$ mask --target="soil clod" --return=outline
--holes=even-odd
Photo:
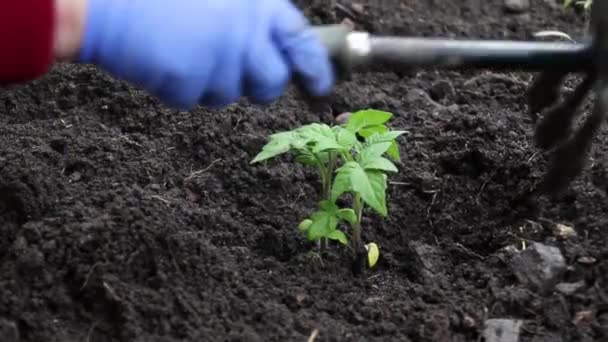
[[[566,265],[565,260],[561,252],[557,247],[549,246],[538,243],[533,243],[526,249],[520,252],[513,257],[511,261],[511,266],[516,276],[522,284],[528,286],[534,290],[543,293],[550,291],[560,280],[566,270]]]
[[[0,319],[0,341],[5,342],[20,342],[20,336],[17,324],[11,321],[3,319]]]
[[[565,295],[572,295],[585,286],[585,282],[583,281],[577,281],[579,282],[569,283],[560,283],[555,286],[555,289],[561,293]]]
[[[527,11],[529,9],[530,5],[530,0],[505,0],[504,6],[505,8],[508,12],[520,14]]]
[[[213,111],[203,107],[177,112],[89,65],[59,64],[44,78],[0,91],[0,320],[0,342],[26,341],[97,342],[115,341],[186,342],[213,341],[372,341],[459,342],[482,341],[486,318],[525,319],[531,326],[521,326],[520,342],[562,342],[602,340],[607,318],[608,248],[608,177],[607,132],[593,135],[597,145],[585,157],[593,162],[593,181],[583,171],[564,199],[527,198],[542,178],[548,160],[531,145],[526,93],[530,73],[474,70],[397,70],[382,68],[382,72],[354,73],[339,83],[331,99],[310,107],[294,88],[277,102],[263,106],[242,103]],[[366,254],[362,254],[364,275],[354,278],[349,267],[354,255],[344,246],[332,242],[323,258],[313,254],[319,250],[298,232],[297,224],[318,206],[319,176],[315,171],[285,163],[249,165],[270,134],[314,122],[332,123],[335,115],[371,108],[395,113],[390,128],[412,132],[400,140],[399,172],[391,177],[387,192],[388,217],[365,213],[364,237],[382,246],[380,262],[373,268],[365,268]],[[374,33],[416,37],[527,39],[532,32],[547,30],[547,23],[574,37],[585,30],[586,18],[554,0],[535,1],[524,16],[504,14],[504,0],[376,1],[294,0],[314,24],[336,24],[348,18],[357,27]],[[529,241],[558,241],[563,258],[573,265],[545,296],[521,284],[508,261],[516,251],[500,250],[506,245],[529,246]],[[583,80],[577,75],[553,75],[542,87],[532,88],[531,110],[539,115],[557,103],[560,90],[573,88]],[[562,222],[577,228],[578,237],[562,239],[537,222]],[[546,279],[538,262],[531,262],[527,274]],[[512,332],[519,322],[502,325],[490,320],[489,326]],[[567,296],[573,284],[584,279],[586,284]],[[577,125],[590,114],[584,104]],[[484,332],[496,338],[495,328]]]
[[[521,329],[523,325],[523,320],[505,319],[489,319],[485,321],[485,327],[483,332],[484,342],[517,342],[521,340],[519,338]]]

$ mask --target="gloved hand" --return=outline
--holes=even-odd
[[[323,96],[329,93],[334,81],[329,57],[308,27],[308,22],[289,0],[89,0],[84,34],[79,59],[83,63],[94,63],[114,76],[143,88],[168,105],[188,110],[198,104],[213,107],[225,106],[246,95],[254,102],[263,103],[279,98],[294,75],[298,74],[310,94],[314,96]]]

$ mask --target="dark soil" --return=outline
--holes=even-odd
[[[531,197],[546,171],[548,156],[533,145],[534,128],[527,115],[525,92],[533,75],[484,71],[428,71],[354,75],[351,81],[341,84],[331,104],[313,112],[294,92],[270,106],[235,105],[219,111],[174,112],[137,90],[87,67],[59,66],[40,81],[0,92],[0,332],[6,340],[18,333],[21,341],[146,341],[305,341],[318,329],[317,341],[478,341],[486,318],[513,318],[526,320],[521,341],[606,341],[608,337],[608,164],[605,131],[595,140],[592,163],[562,197]],[[249,165],[269,134],[315,121],[330,122],[335,114],[371,107],[396,113],[393,127],[410,131],[401,141],[403,162],[389,190],[389,218],[382,220],[369,213],[364,223],[364,239],[378,242],[383,254],[378,266],[357,279],[350,273],[347,251],[331,246],[333,253],[320,264],[307,254],[311,247],[297,231],[297,223],[314,209],[319,184],[315,173],[282,159],[265,165]],[[523,15],[505,14],[501,0],[411,0],[359,1],[365,11],[351,10],[349,1],[298,1],[315,22],[335,23],[349,17],[359,28],[374,32],[431,36],[528,39],[539,30],[560,30],[580,38],[585,27],[585,16],[545,1],[532,1],[532,8]],[[574,295],[553,291],[541,294],[520,285],[511,268],[509,246],[519,248],[533,241],[560,247],[569,266],[563,281],[585,283]],[[567,240],[556,237],[552,228],[558,223],[573,225],[578,235]]]

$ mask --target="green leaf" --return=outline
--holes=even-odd
[[[386,151],[387,155],[396,161],[400,161],[400,154],[396,138],[404,134],[409,133],[406,131],[389,131],[382,133],[375,133],[367,137],[363,148],[376,144],[390,142],[390,145]]]
[[[393,142],[397,140],[395,139],[404,134],[409,133],[408,131],[387,131],[389,132],[379,133],[373,134],[366,138],[366,144],[370,145],[373,144],[384,142]]]
[[[307,231],[307,236],[309,240],[316,240],[320,238],[326,237],[333,232],[336,228],[339,222],[338,217],[333,213],[320,210],[313,214],[311,218],[312,222]]]
[[[274,134],[270,136],[270,141],[263,147],[261,152],[252,160],[252,164],[266,160],[287,152],[290,151],[293,142],[298,139],[298,134],[292,131],[282,132]]]
[[[294,160],[298,163],[309,166],[316,165],[318,164],[318,161],[313,153],[307,149],[302,149],[297,151],[297,154]]]
[[[355,112],[350,116],[348,121],[346,127],[350,132],[357,133],[362,129],[367,127],[372,126],[382,125],[393,117],[393,114],[388,112],[378,110],[370,109]]]
[[[349,149],[353,147],[357,142],[357,139],[356,134],[340,126],[335,126],[334,129],[336,137],[337,142],[345,149]]]
[[[362,129],[358,131],[358,133],[361,137],[366,138],[367,138],[375,133],[380,133],[378,134],[384,133],[389,131],[388,127],[384,125],[377,125],[375,126],[370,126]]]
[[[390,142],[382,142],[364,146],[360,153],[359,159],[362,164],[366,164],[374,161],[379,158],[385,153],[386,153],[393,143],[389,141]]]
[[[393,141],[390,148],[386,152],[389,157],[396,161],[400,161],[400,153],[398,145],[396,142],[397,141]]]
[[[334,215],[337,215],[339,208],[333,201],[324,200],[319,203],[319,207],[324,211],[330,213]]]
[[[312,123],[301,127],[296,130],[297,133],[303,137],[308,141],[316,141],[325,138],[333,138],[334,136],[333,131],[330,126],[323,124],[316,123]]]
[[[333,130],[328,125],[322,124],[313,123],[303,127],[297,131],[309,142],[307,143],[312,144],[312,152],[316,154],[322,152],[330,150],[343,150],[343,146],[339,144],[337,140]]]
[[[362,200],[371,207],[379,214],[386,217],[388,213],[385,197],[387,185],[387,178],[385,174],[380,171],[371,170],[365,171],[360,168],[353,178],[353,191],[360,193]]]
[[[342,150],[345,148],[334,139],[327,138],[323,138],[323,139],[318,140],[314,147],[313,148],[313,153],[319,153],[327,151],[336,150]]]
[[[389,160],[383,157],[378,157],[380,158],[370,160],[364,163],[363,164],[363,168],[366,170],[378,170],[388,172],[398,172],[398,170],[396,166]]]
[[[331,201],[335,202],[343,193],[347,192],[352,190],[351,173],[353,168],[358,166],[357,162],[347,162],[342,166],[336,170],[336,175],[334,179],[331,191]]]
[[[329,153],[327,152],[321,152],[317,154],[317,157],[322,164],[326,166],[329,161]]]
[[[333,201],[337,200],[344,192],[353,191],[360,194],[363,201],[381,215],[386,217],[387,213],[385,198],[385,194],[387,186],[387,178],[385,174],[380,171],[374,170],[364,170],[361,165],[356,162],[347,162],[337,170],[331,195]]]
[[[298,226],[299,231],[304,232],[310,227],[313,222],[313,221],[309,219],[304,219],[306,220],[301,221],[299,225]]]
[[[345,234],[341,231],[336,229],[337,230],[335,230],[327,236],[327,238],[332,240],[336,240],[343,244],[344,245],[348,245],[348,240]]]
[[[377,244],[372,242],[372,243],[367,244],[365,247],[368,252],[368,267],[373,268],[376,264],[379,258],[379,254],[380,254],[378,245]]]
[[[354,210],[349,208],[343,208],[345,209],[340,209],[337,213],[338,218],[342,220],[346,221],[352,225],[356,224],[357,219],[356,214]]]

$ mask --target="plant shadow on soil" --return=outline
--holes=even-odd
[[[593,163],[564,196],[556,199],[529,197],[545,172],[546,156],[535,149],[523,95],[532,75],[483,71],[428,71],[361,74],[341,85],[327,108],[313,112],[293,93],[269,106],[234,105],[219,111],[174,112],[142,93],[91,68],[61,65],[39,81],[0,92],[0,332],[2,338],[24,341],[305,341],[318,329],[317,341],[477,341],[486,318],[514,318],[526,320],[520,341],[600,341],[608,335],[608,244],[606,134],[602,131],[593,150]],[[307,256],[310,246],[297,232],[297,223],[314,209],[318,180],[314,171],[279,161],[257,166],[248,165],[269,134],[314,121],[330,122],[335,114],[370,107],[395,113],[392,127],[412,132],[400,140],[403,160],[388,192],[389,218],[382,220],[370,214],[364,222],[364,239],[378,242],[382,255],[379,265],[360,279],[351,277],[346,251],[328,256],[322,269]],[[536,30],[558,29],[579,37],[584,28],[584,17],[546,1],[535,1],[525,15],[504,15],[502,0],[358,1],[363,10],[347,1],[297,1],[315,23],[336,23],[348,18],[359,28],[375,32],[432,36],[529,39]],[[510,267],[506,247],[533,241],[559,246],[569,265],[563,281],[585,283],[577,293],[537,293],[519,284]],[[554,222],[574,225],[578,237],[562,240],[551,233]]]

